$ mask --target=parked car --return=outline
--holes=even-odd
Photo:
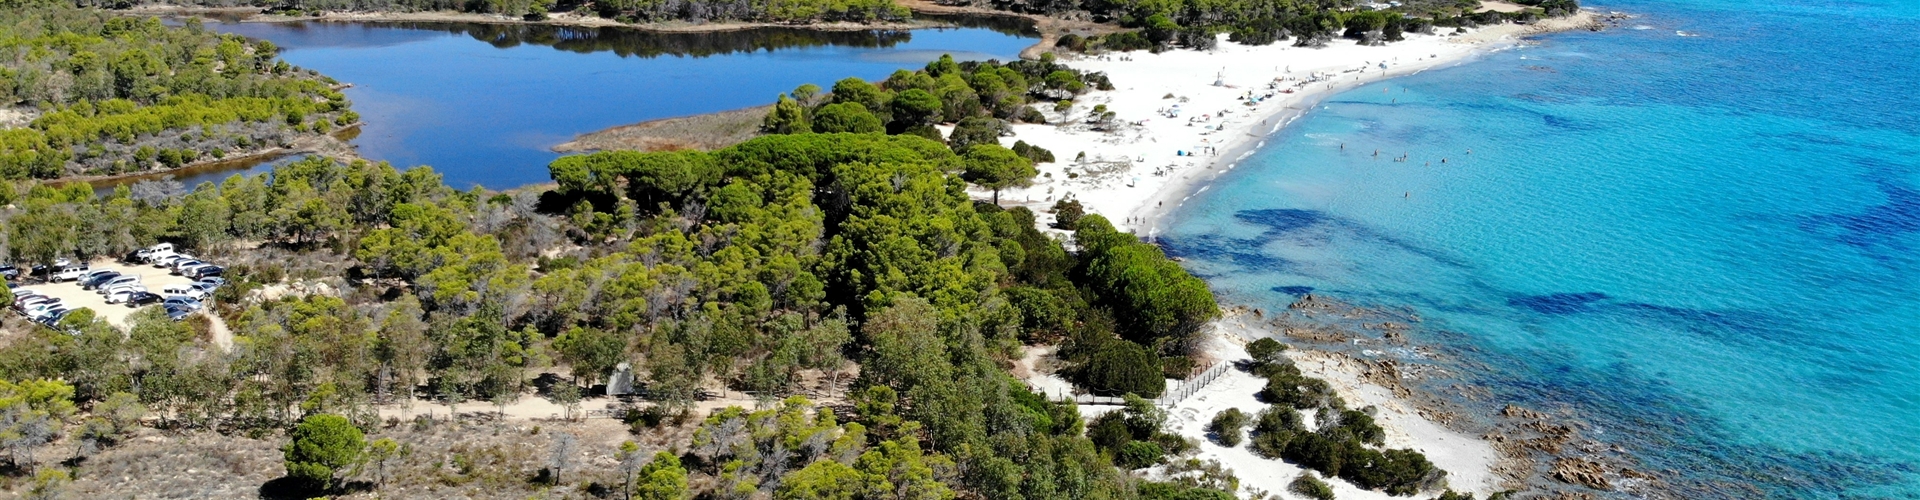
[[[16,304],[15,309],[19,312],[24,315],[32,316],[35,312],[60,306],[64,303],[58,299],[47,297],[42,297],[28,300],[24,302]]]
[[[34,315],[30,316],[30,319],[50,326],[56,323],[67,314],[71,311],[64,307],[55,307],[40,312]]]
[[[17,278],[20,274],[19,268],[13,264],[0,264],[0,277],[9,280]]]
[[[130,295],[124,302],[128,308],[135,308],[149,304],[158,303],[163,300],[162,296],[149,292],[141,292]]]
[[[203,279],[211,277],[220,277],[224,275],[224,268],[219,266],[213,266],[209,265],[193,269],[190,273],[185,273],[184,276],[194,279]]]
[[[168,266],[170,274],[179,275],[184,270],[193,266],[200,265],[206,265],[208,264],[197,259],[182,259],[171,262]]]
[[[199,310],[203,308],[203,304],[199,301],[186,296],[169,296],[164,299],[162,304],[168,307],[188,310],[190,312]]]
[[[194,285],[180,284],[164,286],[160,293],[166,296],[182,296],[198,300],[204,299],[207,295],[207,292]]]
[[[175,273],[181,276],[190,276],[198,272],[203,269],[210,267],[218,267],[211,264],[204,263],[200,263],[187,266],[183,266],[179,271]]]
[[[193,312],[183,309],[171,307],[166,307],[165,311],[170,319],[174,321],[181,321]]]
[[[105,286],[98,290],[103,298],[126,289],[135,288],[146,289],[143,283],[135,281],[133,282],[122,283],[109,286]]]
[[[47,302],[42,302],[24,307],[20,312],[33,320],[43,316],[48,311],[63,308],[63,304],[57,300]]]
[[[128,284],[139,284],[141,279],[137,276],[129,275],[121,275],[100,283],[95,286],[96,293],[104,295],[108,293],[108,289],[116,286],[120,286]]]
[[[117,271],[108,270],[97,274],[80,282],[81,287],[88,290],[97,289],[100,285],[124,275]]]
[[[139,294],[148,293],[148,290],[143,286],[137,285],[119,288],[106,296],[106,302],[110,304],[122,303],[131,299],[134,295]]]
[[[183,260],[193,260],[193,256],[185,254],[176,254],[170,253],[152,261],[153,267],[160,268],[167,268],[176,262]]]
[[[76,280],[77,283],[84,283],[91,280],[96,277],[103,275],[112,274],[116,275],[120,274],[118,271],[105,268],[94,269],[85,273]]]
[[[52,300],[55,301],[60,300],[41,293],[30,290],[19,290],[14,299],[13,306],[17,308],[30,304]]]
[[[23,300],[34,297],[46,296],[45,294],[29,289],[13,289],[12,291],[14,299],[13,300],[16,305]]]
[[[70,265],[59,269],[50,279],[51,282],[75,281],[86,275],[90,271],[87,265],[82,264]]]
[[[224,278],[215,276],[199,278],[196,282],[197,284],[205,289],[210,293],[214,290],[225,285],[228,282]]]
[[[143,262],[150,264],[158,264],[161,260],[178,256],[178,254],[169,250],[164,251],[157,251],[151,252],[146,256],[144,257]]]

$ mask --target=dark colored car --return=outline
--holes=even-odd
[[[224,273],[224,268],[219,266],[208,266],[192,269],[190,273],[184,275],[192,279],[199,279],[211,277],[221,277]]]
[[[95,276],[81,283],[82,289],[91,290],[97,287],[101,284],[121,276],[121,273],[110,271]]]
[[[144,305],[161,302],[164,299],[160,295],[148,292],[138,292],[130,296],[125,302],[126,306],[130,308],[135,308]]]

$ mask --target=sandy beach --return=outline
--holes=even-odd
[[[1082,70],[1105,72],[1117,88],[1083,95],[1065,114],[1047,110],[1051,123],[1014,125],[1015,134],[1001,142],[1023,141],[1051,150],[1059,161],[1039,165],[1040,175],[1031,187],[1001,191],[1001,204],[1026,206],[1038,213],[1043,226],[1053,221],[1047,210],[1065,196],[1080,200],[1087,212],[1105,215],[1117,226],[1149,238],[1158,232],[1163,216],[1200,192],[1266,141],[1266,137],[1297,119],[1327,96],[1368,85],[1392,93],[1391,78],[1468,61],[1481,54],[1513,47],[1529,34],[1580,29],[1595,25],[1591,13],[1522,26],[1509,24],[1475,29],[1463,34],[1409,35],[1407,40],[1383,46],[1365,46],[1339,39],[1320,49],[1286,45],[1249,46],[1222,41],[1215,50],[1068,56],[1067,63]],[[1363,367],[1332,353],[1298,349],[1288,352],[1306,375],[1327,380],[1352,407],[1375,407],[1389,447],[1418,449],[1447,474],[1449,488],[1483,497],[1524,483],[1501,463],[1507,459],[1490,441],[1435,422],[1413,399],[1368,380]],[[1234,407],[1253,414],[1266,407],[1254,397],[1265,381],[1242,371],[1233,370],[1168,409],[1173,431],[1204,442],[1196,458],[1219,461],[1241,478],[1243,495],[1257,490],[1292,498],[1285,487],[1302,471],[1294,465],[1259,457],[1246,447],[1224,448],[1206,440],[1205,424],[1219,411]],[[1205,354],[1219,361],[1246,359],[1245,342],[1264,337],[1281,337],[1257,321],[1248,321],[1243,309],[1224,304],[1230,314],[1216,323]],[[1342,481],[1331,481],[1339,498],[1390,498],[1382,492],[1360,490]],[[1056,387],[1060,382],[1035,370],[1027,373],[1037,386]],[[1103,125],[1090,118],[1097,107],[1114,115]]]
[[[1212,51],[1175,50],[1157,54],[1142,52],[1064,58],[1075,69],[1107,73],[1117,89],[1083,94],[1065,114],[1046,110],[1052,123],[1014,125],[1015,136],[1002,139],[1006,145],[1020,140],[1051,150],[1059,161],[1039,166],[1040,175],[1031,187],[1001,191],[1002,205],[1023,205],[1042,213],[1064,196],[1080,200],[1088,212],[1105,215],[1121,228],[1152,238],[1160,215],[1176,207],[1220,175],[1236,167],[1238,160],[1264,143],[1266,136],[1291,122],[1329,95],[1438,67],[1459,64],[1485,52],[1512,47],[1528,34],[1580,29],[1594,24],[1591,14],[1522,25],[1506,24],[1475,29],[1460,35],[1408,35],[1407,40],[1382,46],[1362,46],[1351,40],[1336,40],[1319,49],[1286,45],[1250,46],[1224,41]],[[1087,119],[1097,106],[1115,114],[1109,125],[1098,128]]]
[[[1287,354],[1306,374],[1326,380],[1352,408],[1375,407],[1377,423],[1385,430],[1385,443],[1388,448],[1408,448],[1421,452],[1437,467],[1448,472],[1445,484],[1453,490],[1473,493],[1480,498],[1508,488],[1507,481],[1494,471],[1500,470],[1501,454],[1490,442],[1424,418],[1419,408],[1395,395],[1393,390],[1365,380],[1358,367],[1347,365],[1345,358],[1318,351],[1292,349]],[[1275,493],[1285,492],[1288,484],[1305,470],[1293,464],[1259,457],[1246,443],[1229,449],[1207,439],[1206,425],[1218,413],[1232,407],[1253,415],[1268,407],[1255,397],[1267,381],[1242,370],[1228,370],[1225,374],[1168,410],[1168,430],[1202,442],[1197,458],[1216,461],[1233,470],[1242,483],[1242,494],[1257,489]],[[1244,348],[1246,343],[1269,335],[1265,326],[1242,309],[1215,323],[1215,336],[1210,338],[1205,353],[1216,359],[1230,360],[1249,359]],[[1396,498],[1379,491],[1362,490],[1344,481],[1329,480],[1339,499],[1383,499]]]

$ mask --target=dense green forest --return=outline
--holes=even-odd
[[[581,488],[664,498],[762,493],[778,498],[1227,498],[1232,476],[1200,466],[1201,480],[1155,484],[1121,473],[1188,452],[1194,444],[1164,430],[1165,415],[1142,398],[1085,425],[1076,407],[1030,392],[1005,369],[1027,343],[1062,342],[1075,378],[1099,393],[1154,395],[1215,307],[1204,285],[1149,246],[1091,214],[1072,219],[1074,249],[1036,227],[1033,213],[970,200],[960,175],[972,160],[949,145],[911,134],[799,133],[767,136],[715,152],[608,153],[565,157],[550,165],[556,188],[498,193],[453,190],[430,169],[314,158],[178,193],[125,187],[98,198],[85,183],[56,188],[30,183],[0,183],[5,255],[20,263],[114,255],[159,240],[231,263],[233,283],[216,294],[216,314],[233,331],[233,351],[214,345],[206,318],[174,323],[152,309],[135,315],[124,331],[83,310],[64,318],[58,328],[27,327],[0,351],[0,400],[9,417],[0,440],[16,467],[31,468],[40,445],[63,439],[83,451],[115,447],[145,414],[170,431],[269,436],[288,428],[287,477],[318,493],[342,488],[408,443],[366,441],[362,429],[380,430],[373,405],[482,400],[503,406],[536,395],[570,406],[622,361],[634,364],[647,403],[622,415],[644,437],[660,426],[695,428],[665,454],[623,451],[617,483],[597,475]],[[1316,431],[1271,411],[1263,415],[1250,445],[1293,460],[1340,457],[1335,465],[1311,465],[1371,487],[1404,492],[1434,484],[1436,472],[1408,451],[1376,451],[1378,430],[1360,414],[1328,402],[1325,389],[1276,363],[1266,398],[1283,408],[1341,408]],[[696,415],[688,411],[716,385],[757,395],[771,407]],[[293,281],[332,282],[335,293],[255,294]],[[827,379],[832,407],[794,398],[810,380]],[[447,481],[417,474],[394,479],[380,471],[377,484]],[[530,492],[565,480],[507,482]]]
[[[122,17],[96,11],[59,7],[16,5],[0,12],[0,105],[28,108],[38,116],[25,127],[0,130],[0,179],[45,178],[135,172],[221,158],[231,153],[281,146],[305,134],[323,133],[358,120],[330,79],[292,67],[276,58],[276,48],[269,42],[250,42],[238,36],[214,34],[193,21],[181,28],[164,27],[158,19]]]
[[[6,192],[9,255],[20,260],[111,255],[157,239],[176,241],[206,255],[240,255],[241,242],[265,242],[247,254],[296,252],[309,257],[244,259],[218,301],[237,345],[230,355],[211,346],[200,325],[145,313],[124,334],[83,311],[0,349],[0,379],[64,379],[80,407],[95,407],[123,392],[175,428],[236,432],[282,428],[317,414],[340,414],[368,426],[373,403],[406,401],[412,392],[448,403],[477,398],[506,405],[531,389],[531,374],[547,366],[567,366],[580,384],[594,384],[616,362],[631,361],[641,368],[644,392],[669,414],[685,410],[712,381],[776,399],[797,389],[802,373],[858,373],[850,389],[870,447],[910,436],[967,472],[940,485],[995,497],[1135,496],[1135,489],[1081,433],[1075,408],[1030,393],[1003,369],[1025,339],[1066,334],[1109,338],[1145,327],[1131,317],[1108,318],[1095,304],[1156,302],[1141,287],[1075,286],[1097,272],[1096,254],[1074,255],[1038,231],[1029,212],[972,202],[954,175],[964,160],[943,144],[911,135],[805,134],[766,137],[713,153],[607,153],[563,158],[552,165],[556,191],[492,194],[450,189],[430,170],[313,158],[175,197],[137,199],[128,188],[97,199],[85,185]],[[756,467],[751,483],[796,488],[810,475],[852,474],[861,464],[822,465],[811,455],[789,455],[780,466]],[[340,296],[291,294],[275,300],[238,300],[286,277],[353,276]],[[102,237],[71,240],[74,220],[117,217]],[[725,466],[694,471],[715,474],[745,474]],[[543,251],[571,245],[580,249],[551,257]],[[1101,319],[1074,325],[1076,315]]]

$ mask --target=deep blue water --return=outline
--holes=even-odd
[[[431,165],[454,186],[480,185],[497,189],[549,181],[546,165],[558,155],[547,149],[582,133],[645,120],[720,111],[772,103],[776,95],[808,82],[830,88],[832,82],[852,75],[876,81],[901,68],[918,68],[946,52],[962,59],[1013,59],[1033,39],[983,28],[926,29],[909,31],[829,32],[776,28],[714,33],[664,34],[627,30],[442,23],[380,24],[374,23],[209,23],[212,29],[275,42],[288,62],[355,85],[346,92],[367,125],[354,141],[362,156],[403,166]]]
[[[1725,498],[1920,498],[1920,171],[1920,3],[1882,0],[1832,1],[1623,0],[1597,7],[1641,14],[1627,29],[1559,34],[1464,65],[1371,85],[1333,97],[1175,212],[1164,242],[1229,301],[1279,309],[1307,291],[1362,304],[1413,309],[1423,320],[1412,337],[1477,370],[1466,377],[1493,392],[1489,407],[1510,402],[1541,408],[1568,408],[1594,426],[1584,434],[1623,447],[1643,470],[1663,471],[1683,489]]]

